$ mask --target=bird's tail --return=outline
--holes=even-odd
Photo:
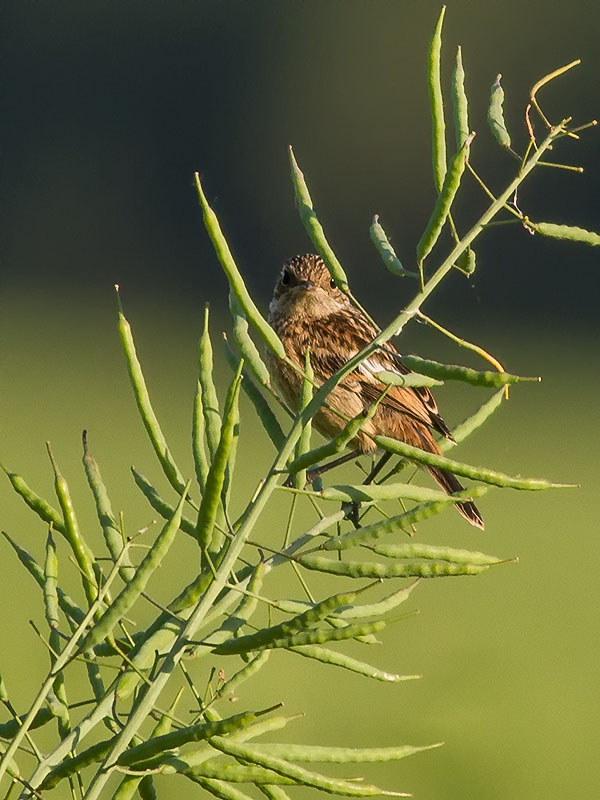
[[[438,484],[449,494],[464,490],[463,486],[454,474],[441,468],[433,467],[428,467],[428,469]],[[458,502],[455,505],[459,512],[473,525],[483,530],[484,528],[484,522],[481,514],[474,503],[470,501]]]

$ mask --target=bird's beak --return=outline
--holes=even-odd
[[[311,281],[310,280],[306,280],[305,281],[301,281],[298,285],[302,288],[306,290],[311,290],[309,289],[315,288],[315,284]]]

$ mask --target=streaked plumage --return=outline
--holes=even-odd
[[[365,317],[335,285],[323,261],[319,256],[309,254],[294,257],[285,263],[275,289],[270,308],[269,321],[281,339],[288,357],[302,368],[306,349],[310,347],[311,362],[317,382],[322,383],[375,337],[376,331]],[[374,450],[375,445],[367,433],[389,436],[430,452],[439,453],[432,430],[452,440],[449,429],[440,415],[434,398],[428,388],[407,388],[393,386],[380,403],[375,414],[351,444],[362,453]],[[376,376],[382,369],[404,374],[410,371],[403,366],[393,345],[388,343],[342,380],[330,394],[327,403],[349,417],[355,417],[379,398],[386,387]],[[292,408],[297,407],[302,380],[300,375],[284,362],[269,353],[268,364],[271,375]],[[313,420],[318,431],[329,438],[339,433],[345,421],[327,408],[321,408]],[[430,467],[429,471],[446,492],[451,493],[463,489],[456,476],[444,470]],[[473,502],[456,504],[462,514],[474,525],[483,528],[483,519]]]

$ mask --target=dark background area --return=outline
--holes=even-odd
[[[211,300],[216,359],[222,386],[227,377],[217,339],[228,324],[225,280],[204,229],[192,178],[197,169],[253,295],[264,310],[282,259],[312,249],[295,210],[286,154],[291,143],[308,181],[318,214],[359,298],[383,324],[414,294],[414,284],[388,275],[370,244],[367,227],[376,212],[407,267],[434,202],[425,68],[427,48],[440,7],[437,2],[370,0],[148,2],[3,2],[0,6],[0,459],[49,500],[54,494],[43,442],[49,438],[75,498],[83,529],[98,551],[103,547],[81,465],[80,430],[87,427],[116,511],[123,508],[128,531],[148,525],[152,512],[132,484],[128,465],[135,464],[172,502],[135,411],[116,331],[112,283],[119,282],[156,411],[183,472],[191,475],[190,418],[196,375],[196,344],[204,300]],[[596,797],[598,784],[598,479],[598,362],[599,248],[541,239],[513,225],[489,231],[477,242],[478,268],[471,278],[450,274],[424,308],[441,323],[488,348],[514,373],[543,375],[543,383],[514,387],[510,401],[455,454],[457,459],[519,474],[580,483],[581,489],[550,493],[492,492],[480,501],[487,525],[483,537],[451,512],[419,531],[422,540],[521,559],[477,578],[427,582],[413,594],[421,615],[388,628],[376,653],[354,653],[392,671],[424,674],[423,681],[390,686],[281,658],[243,692],[236,711],[284,700],[287,711],[307,714],[280,739],[353,746],[446,742],[445,748],[381,769],[364,770],[367,779],[426,800],[546,800]],[[495,144],[486,126],[489,85],[502,72],[507,122],[519,152],[527,142],[522,116],[530,87],[539,77],[578,57],[583,64],[541,91],[540,100],[553,121],[571,114],[578,124],[600,115],[598,37],[600,6],[579,0],[567,4],[504,2],[452,2],[447,9],[443,51],[447,87],[456,44],[462,44],[475,140],[471,159],[491,188],[501,190],[513,176],[516,163]],[[551,158],[586,167],[583,175],[551,169],[537,171],[519,191],[519,205],[532,219],[568,223],[600,232],[600,131],[559,143]],[[31,618],[44,627],[40,597],[6,546],[0,541],[0,670],[17,705],[26,709],[47,667],[46,654],[26,622]],[[239,504],[246,502],[273,457],[250,408],[245,404],[236,473]],[[0,524],[41,560],[46,530],[0,480]],[[481,366],[481,362],[421,326],[408,326],[400,346],[434,358]],[[150,589],[165,603],[196,564],[186,540],[178,543]],[[450,426],[467,416],[488,396],[484,390],[445,385],[435,394]],[[463,231],[486,207],[481,191],[468,179],[455,215]],[[287,508],[281,506],[259,532],[278,547]],[[77,575],[62,551],[61,572],[75,597],[82,598]],[[297,584],[286,574],[271,593],[298,597]],[[174,786],[182,798],[198,794],[181,781]],[[209,664],[202,662],[195,677],[203,688]],[[160,796],[172,796],[173,784],[165,782]]]
[[[385,314],[394,312],[411,289],[386,277],[368,240],[368,223],[377,212],[407,266],[433,203],[425,65],[427,44],[440,6],[436,2],[307,2],[276,2],[4,3],[1,10],[2,40],[2,179],[0,189],[4,290],[85,294],[88,303],[104,297],[116,281],[126,290],[185,307],[222,296],[223,282],[199,217],[192,176],[198,169],[250,285],[264,302],[268,299],[275,272],[284,258],[311,248],[296,215],[289,182],[286,146],[292,144],[309,182],[317,210],[358,294]],[[529,87],[543,74],[580,56],[584,64],[542,91],[540,98],[553,121],[570,114],[581,124],[597,113],[599,74],[595,31],[600,13],[591,3],[573,2],[568,9],[555,3],[455,2],[447,11],[444,59],[448,81],[456,44],[462,44],[471,104],[470,125],[477,133],[472,159],[492,188],[502,188],[516,165],[490,138],[485,119],[489,87],[499,71],[503,73],[507,119],[516,147],[522,151],[526,138],[522,115]],[[480,268],[469,282],[456,274],[431,308],[443,308],[448,321],[492,312],[517,323],[538,314],[545,320],[572,314],[578,323],[595,321],[598,300],[597,253],[585,247],[545,241],[516,228],[490,232],[478,246]],[[522,189],[518,201],[531,218],[600,228],[598,133],[591,130],[578,142],[561,143],[554,160],[585,165],[584,176],[555,170],[539,171]],[[482,209],[483,196],[473,184],[458,214],[464,228]]]

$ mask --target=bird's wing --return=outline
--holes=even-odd
[[[385,370],[402,375],[412,372],[400,362],[400,355],[391,344],[387,343],[361,363],[358,368],[349,374],[341,383],[360,393],[366,402],[371,403],[379,399],[387,387],[388,392],[381,402],[382,406],[410,416],[425,425],[436,430],[447,438],[453,438],[438,410],[434,397],[427,387],[413,387],[387,386],[377,378],[377,373]],[[317,376],[325,380],[340,368],[350,358],[365,347],[375,337],[376,332],[364,318],[340,313],[315,321],[311,344],[311,362]],[[317,346],[320,341],[328,343],[327,348]],[[323,329],[322,334],[318,336],[321,325]]]
[[[452,435],[440,414],[434,397],[428,387],[400,387],[392,386],[382,402],[387,405],[410,414],[453,441]],[[377,399],[385,385],[375,377],[378,371],[385,370],[401,375],[405,375],[412,372],[401,362],[399,353],[389,343],[360,365],[359,370],[365,378],[369,374],[374,377],[377,385],[371,384],[363,384],[363,392],[373,400]]]

